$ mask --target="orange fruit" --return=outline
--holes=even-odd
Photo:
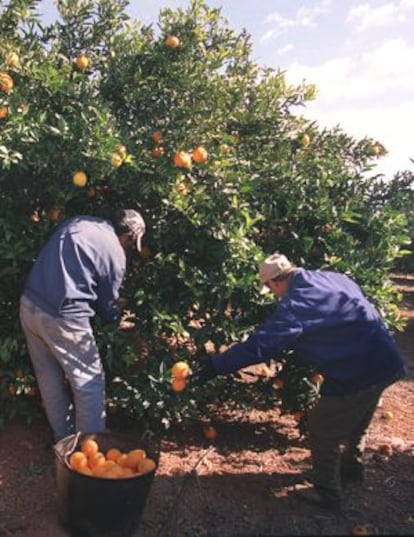
[[[89,466],[85,466],[87,467],[82,467],[76,470],[78,472],[85,475],[91,476],[93,475],[92,470]]]
[[[127,154],[127,148],[124,144],[120,143],[116,145],[116,152],[123,157],[125,157]]]
[[[229,153],[231,149],[229,145],[225,144],[221,144],[219,148],[220,153],[224,154]]]
[[[12,78],[7,73],[1,72],[0,73],[0,90],[4,91],[4,92],[8,93],[13,89],[14,83]]]
[[[136,473],[133,469],[125,467],[126,468],[122,468],[122,473],[121,477],[125,478],[130,477],[132,477],[136,475]]]
[[[206,439],[211,440],[212,440],[216,439],[217,435],[217,432],[215,428],[211,425],[207,425],[203,427],[203,435]]]
[[[8,67],[12,69],[16,69],[20,67],[20,60],[18,54],[15,52],[10,52],[6,58],[6,63]]]
[[[127,458],[127,454],[125,453],[121,453],[118,457],[115,462],[120,466],[122,467],[126,467],[125,463],[126,463]]]
[[[145,458],[140,460],[137,467],[138,473],[143,474],[148,473],[156,469],[156,465],[155,461],[150,458]]]
[[[276,379],[273,385],[276,389],[279,389],[283,388],[284,384],[284,381],[281,379]]]
[[[101,466],[105,464],[106,460],[105,455],[101,452],[98,451],[97,453],[94,453],[88,457],[88,464],[89,468],[93,469],[99,466]]]
[[[138,466],[138,464],[142,459],[146,458],[146,454],[145,450],[137,448],[132,450],[127,453],[127,456],[124,462],[123,461],[123,466],[129,468],[136,470]]]
[[[310,137],[306,132],[302,137],[302,143],[303,147],[307,147],[310,143]]]
[[[164,155],[165,153],[165,151],[163,147],[155,147],[152,151],[152,155],[154,158],[158,158]]]
[[[174,392],[182,392],[186,387],[186,379],[177,378],[173,378],[171,382],[171,387]]]
[[[77,470],[84,468],[89,465],[88,464],[88,460],[86,454],[81,451],[75,451],[70,455],[69,459],[69,463],[72,469]]]
[[[81,452],[83,453],[88,457],[89,457],[99,452],[99,447],[97,442],[91,438],[88,438],[81,443]]]
[[[181,182],[178,182],[174,184],[173,190],[178,194],[182,196],[186,196],[188,193],[188,188],[185,184]]]
[[[206,149],[202,146],[198,146],[193,150],[192,155],[192,159],[197,163],[203,163],[207,160],[208,156],[208,153]]]
[[[125,453],[121,453],[118,458],[117,458],[115,462],[119,465],[117,466],[121,466],[121,468],[127,468],[127,466],[125,466],[126,461],[128,457],[129,456]]]
[[[89,65],[89,59],[85,54],[81,54],[76,57],[75,62],[76,67],[80,70],[86,70]]]
[[[186,379],[189,375],[191,371],[189,365],[184,361],[178,361],[172,366],[171,370],[171,374],[173,378],[178,379]]]
[[[168,35],[165,40],[165,44],[166,44],[168,48],[175,49],[180,46],[180,40],[177,36],[173,35]]]
[[[96,477],[105,478],[109,478],[114,479],[119,478],[123,476],[123,469],[117,464],[113,461],[105,461],[105,464],[95,467],[92,471],[92,475]]]
[[[78,187],[83,187],[86,185],[87,181],[87,176],[85,172],[81,170],[77,170],[73,175],[72,180],[74,185]]]
[[[191,158],[190,154],[182,150],[181,150],[174,154],[173,161],[175,166],[178,167],[189,169],[191,169]]]
[[[162,135],[160,131],[154,131],[151,136],[154,143],[158,144],[162,142]]]
[[[122,453],[121,452],[118,448],[110,448],[106,453],[106,458],[107,460],[111,460],[115,462],[117,462],[117,461],[119,457]]]
[[[0,119],[5,119],[8,115],[8,107],[5,106],[0,108]]]
[[[113,153],[111,157],[111,164],[115,167],[119,167],[122,165],[123,161],[123,157],[118,153]]]

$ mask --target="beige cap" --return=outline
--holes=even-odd
[[[292,271],[295,267],[287,258],[285,255],[275,252],[264,261],[259,267],[260,291],[259,289],[260,294],[264,294],[269,290],[265,283],[268,281],[284,274]]]

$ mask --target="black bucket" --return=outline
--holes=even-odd
[[[69,530],[70,534],[77,537],[129,537],[137,530],[141,516],[144,510],[156,469],[146,474],[131,477],[115,479],[107,479],[84,475],[71,469],[68,463],[68,458],[73,451],[80,449],[80,445],[85,438],[92,438],[97,441],[101,451],[105,452],[110,448],[117,448],[124,452],[139,448],[145,449],[147,456],[153,459],[158,466],[159,454],[159,443],[153,435],[131,436],[120,433],[105,432],[93,434],[77,434],[69,436],[61,440],[54,446],[58,497],[58,511],[60,520],[64,527]]]

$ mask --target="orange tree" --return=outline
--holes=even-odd
[[[95,321],[95,329],[108,374],[108,408],[122,407],[137,417],[166,427],[193,414],[212,401],[266,404],[281,403],[289,411],[307,407],[315,393],[305,387],[284,398],[268,381],[255,383],[258,390],[236,379],[217,380],[210,390],[197,390],[189,383],[181,393],[171,390],[170,366],[178,359],[195,364],[200,353],[214,352],[246,336],[273,305],[257,292],[257,264],[274,249],[284,251],[297,265],[346,271],[355,277],[381,310],[390,327],[400,328],[396,305],[398,297],[388,280],[389,271],[407,241],[404,208],[410,203],[411,182],[404,173],[385,180],[375,174],[375,160],[385,153],[385,148],[373,139],[356,140],[338,128],[326,131],[299,113],[308,100],[316,96],[312,85],[289,86],[282,71],[262,67],[252,60],[249,33],[235,33],[217,10],[198,0],[192,1],[185,10],[161,10],[157,28],[129,19],[126,0],[60,0],[58,21],[45,27],[36,10],[37,0],[2,1],[0,57],[0,227],[1,231],[0,332],[0,396],[2,421],[17,412],[33,418],[36,388],[18,321],[18,301],[24,280],[42,243],[63,217],[83,213],[107,216],[117,207],[139,207],[149,226],[141,256],[132,259],[123,291],[137,320],[137,331],[129,335]]]

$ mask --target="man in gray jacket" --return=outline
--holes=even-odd
[[[134,248],[140,250],[142,238],[145,232],[145,223],[141,215],[135,210],[128,209],[116,212],[110,219],[87,216],[78,216],[68,219],[58,226],[41,250],[28,277],[20,302],[20,319],[45,410],[56,441],[75,432],[102,432],[105,428],[105,382],[104,371],[90,321],[97,314],[106,322],[119,322],[121,328],[119,291],[126,271],[126,252]]]

